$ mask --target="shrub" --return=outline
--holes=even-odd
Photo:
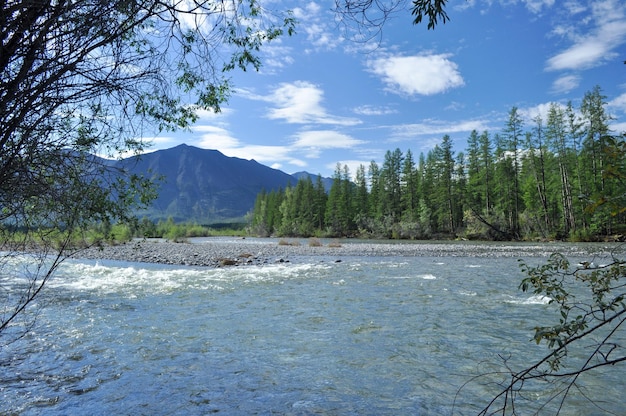
[[[310,247],[321,247],[322,245],[321,240],[320,242],[319,238],[313,237],[309,239],[309,243],[308,243]]]

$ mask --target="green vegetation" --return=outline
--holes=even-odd
[[[626,232],[626,212],[615,204],[626,190],[618,174],[623,171],[626,152],[624,137],[613,136],[608,127],[609,118],[600,88],[596,87],[585,95],[578,112],[571,106],[551,105],[546,120],[536,116],[531,126],[526,126],[517,108],[513,107],[500,134],[473,131],[468,138],[466,151],[455,154],[450,136],[444,135],[439,144],[416,162],[410,149],[403,154],[400,149],[386,152],[382,166],[372,161],[367,169],[362,164],[357,170],[353,181],[347,166],[337,165],[329,194],[325,193],[320,178],[314,183],[309,178],[298,181],[297,186],[258,195],[252,215],[251,232],[260,236],[327,237],[352,236],[403,239],[455,238],[494,240],[534,240],[568,239],[576,241],[623,237]]]
[[[175,223],[172,218],[155,223],[147,218],[138,221],[134,220],[113,224],[101,223],[82,229],[74,229],[70,234],[54,228],[38,230],[36,235],[30,231],[21,231],[4,228],[0,228],[0,236],[5,246],[20,248],[43,248],[48,247],[58,249],[62,247],[67,250],[71,250],[95,245],[106,244],[115,245],[130,241],[134,238],[159,238],[175,242],[182,242],[195,237],[240,236],[242,237],[248,235],[245,224],[203,225],[193,222]],[[28,247],[24,244],[28,240]]]
[[[134,237],[157,238],[163,238],[172,241],[181,241],[188,238],[199,237],[222,236],[245,236],[246,232],[242,225],[240,228],[214,228],[210,226],[202,225],[192,222],[180,223],[176,223],[170,218],[166,221],[160,221],[155,224],[148,219],[144,219],[139,223],[139,227],[135,230]]]
[[[161,220],[155,223],[147,218],[136,221],[125,223],[121,223],[108,227],[97,226],[89,230],[89,240],[92,244],[98,242],[105,242],[109,244],[115,244],[129,241],[134,238],[160,238],[176,242],[181,242],[193,237],[236,236],[243,236],[247,235],[244,224],[230,224],[226,227],[219,225],[213,226],[203,225],[193,222],[176,223],[171,217],[166,220]]]

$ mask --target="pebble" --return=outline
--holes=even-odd
[[[118,245],[108,245],[77,250],[70,257],[86,259],[99,259],[179,265],[214,267],[230,267],[295,262],[313,256],[320,257],[322,261],[340,263],[348,257],[379,256],[425,256],[432,257],[455,256],[484,257],[546,257],[556,250],[568,256],[585,255],[587,251],[574,244],[489,243],[408,241],[404,242],[369,242],[365,240],[340,240],[341,244],[310,246],[306,244],[296,245],[279,245],[276,240],[245,239],[235,242],[218,239],[204,239],[199,242],[190,242],[178,243],[161,240],[144,239]]]

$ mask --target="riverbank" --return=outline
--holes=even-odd
[[[605,243],[575,244],[561,243],[511,243],[451,242],[412,241],[372,242],[365,240],[336,240],[329,242],[314,240],[284,240],[256,238],[233,238],[217,237],[192,239],[187,242],[178,243],[157,239],[135,240],[125,244],[86,248],[73,253],[71,257],[78,259],[99,259],[177,265],[216,267],[258,265],[286,262],[296,262],[306,257],[321,257],[329,261],[341,261],[346,257],[374,256],[413,257],[425,256],[436,257],[444,256],[485,257],[513,257],[517,258],[538,257],[546,257],[555,252],[560,252],[568,256],[575,257],[592,255],[605,256],[613,252],[622,253],[626,252],[625,245]]]

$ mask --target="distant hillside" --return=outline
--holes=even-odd
[[[139,215],[145,215],[153,220],[164,219],[171,216],[177,221],[195,221],[206,224],[241,220],[253,207],[257,195],[262,189],[269,191],[296,185],[298,179],[279,170],[273,169],[254,161],[228,157],[216,150],[201,149],[183,144],[169,149],[161,150],[122,160],[117,164],[131,172],[154,178],[163,177],[159,191],[159,196],[153,203],[150,209]]]
[[[291,175],[296,179],[296,181],[303,179],[307,177],[310,177],[313,184],[315,185],[318,177],[320,175],[314,174],[309,173],[307,172],[303,171],[301,172],[297,172]],[[322,183],[326,192],[328,193],[329,192],[331,188],[333,183],[333,179],[331,178],[322,177]]]

